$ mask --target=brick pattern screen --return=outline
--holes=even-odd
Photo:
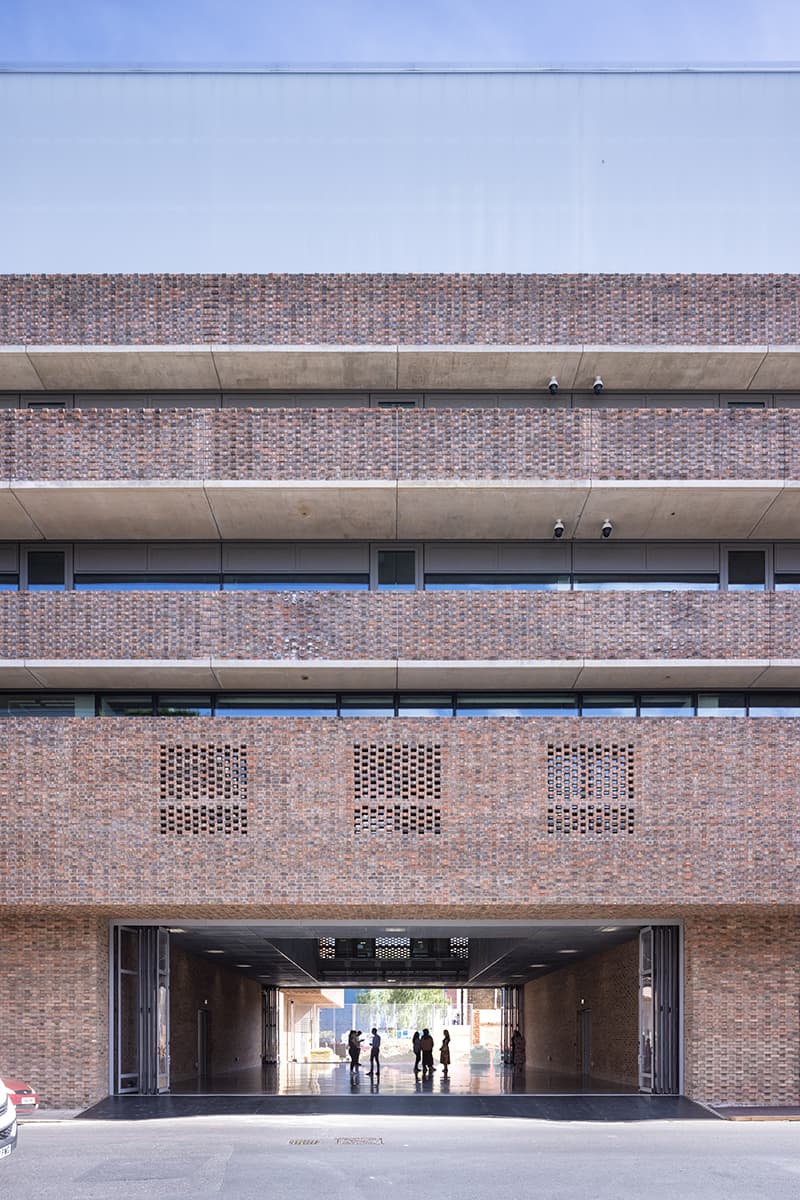
[[[358,835],[387,833],[411,835],[441,835],[442,758],[440,745],[415,745],[404,743],[353,743],[353,758],[354,832]]]
[[[227,744],[174,744],[162,743],[159,748],[159,826],[161,835],[234,834],[248,834],[247,793],[248,789],[247,746]]]
[[[635,812],[632,802],[634,797],[634,749],[632,744],[550,744],[547,748],[547,833],[553,835],[625,834],[634,832]]]

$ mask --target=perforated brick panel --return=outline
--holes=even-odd
[[[246,745],[220,744],[162,744],[159,749],[160,797],[160,832],[165,835],[208,834],[246,834],[248,827],[247,794],[248,782]]]
[[[430,745],[355,743],[353,748],[354,788],[354,800],[364,802],[397,801],[406,803],[420,801],[434,802],[441,799],[441,746],[437,744]]]
[[[246,834],[248,820],[247,807],[239,805],[170,805],[161,805],[160,812],[160,833],[165,834]]]
[[[384,805],[363,805],[354,808],[354,833],[359,834],[375,834],[384,833],[441,835],[441,809],[430,805]]]
[[[441,833],[441,810],[436,803],[441,800],[441,745],[354,743],[353,752],[354,832],[369,834],[390,833],[414,835]]]
[[[318,939],[319,955],[320,959],[325,960],[333,960],[335,957],[335,937],[323,937]]]
[[[635,810],[631,802],[634,798],[634,749],[632,744],[547,744],[547,832],[554,835],[577,834],[617,834],[634,832]]]

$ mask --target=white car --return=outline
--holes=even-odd
[[[0,1159],[11,1154],[17,1144],[17,1132],[16,1109],[10,1098],[7,1090],[2,1080],[0,1080]]]

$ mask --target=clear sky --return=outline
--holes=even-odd
[[[0,0],[0,60],[3,64],[210,65],[466,63],[550,65],[564,64],[800,62],[800,0]]]

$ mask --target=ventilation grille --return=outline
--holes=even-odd
[[[596,744],[547,745],[547,833],[552,834],[621,834],[634,832],[634,806],[628,802],[634,800],[634,749],[632,744]]]
[[[400,802],[404,804],[415,801],[435,802],[441,800],[441,745],[413,745],[401,743],[384,745],[355,743],[353,748],[354,798],[356,802]]]
[[[335,957],[335,945],[336,941],[335,937],[321,937],[319,940],[319,958],[325,960],[333,960]]]
[[[386,961],[394,961],[407,960],[410,956],[411,948],[410,937],[375,937],[375,959]]]
[[[160,832],[165,835],[230,834],[248,834],[247,792],[248,782],[246,745],[216,744],[161,744],[159,759],[160,781]]]
[[[417,834],[441,835],[441,809],[430,805],[384,805],[362,805],[354,808],[354,833],[359,834],[373,834],[388,833],[412,835]]]

